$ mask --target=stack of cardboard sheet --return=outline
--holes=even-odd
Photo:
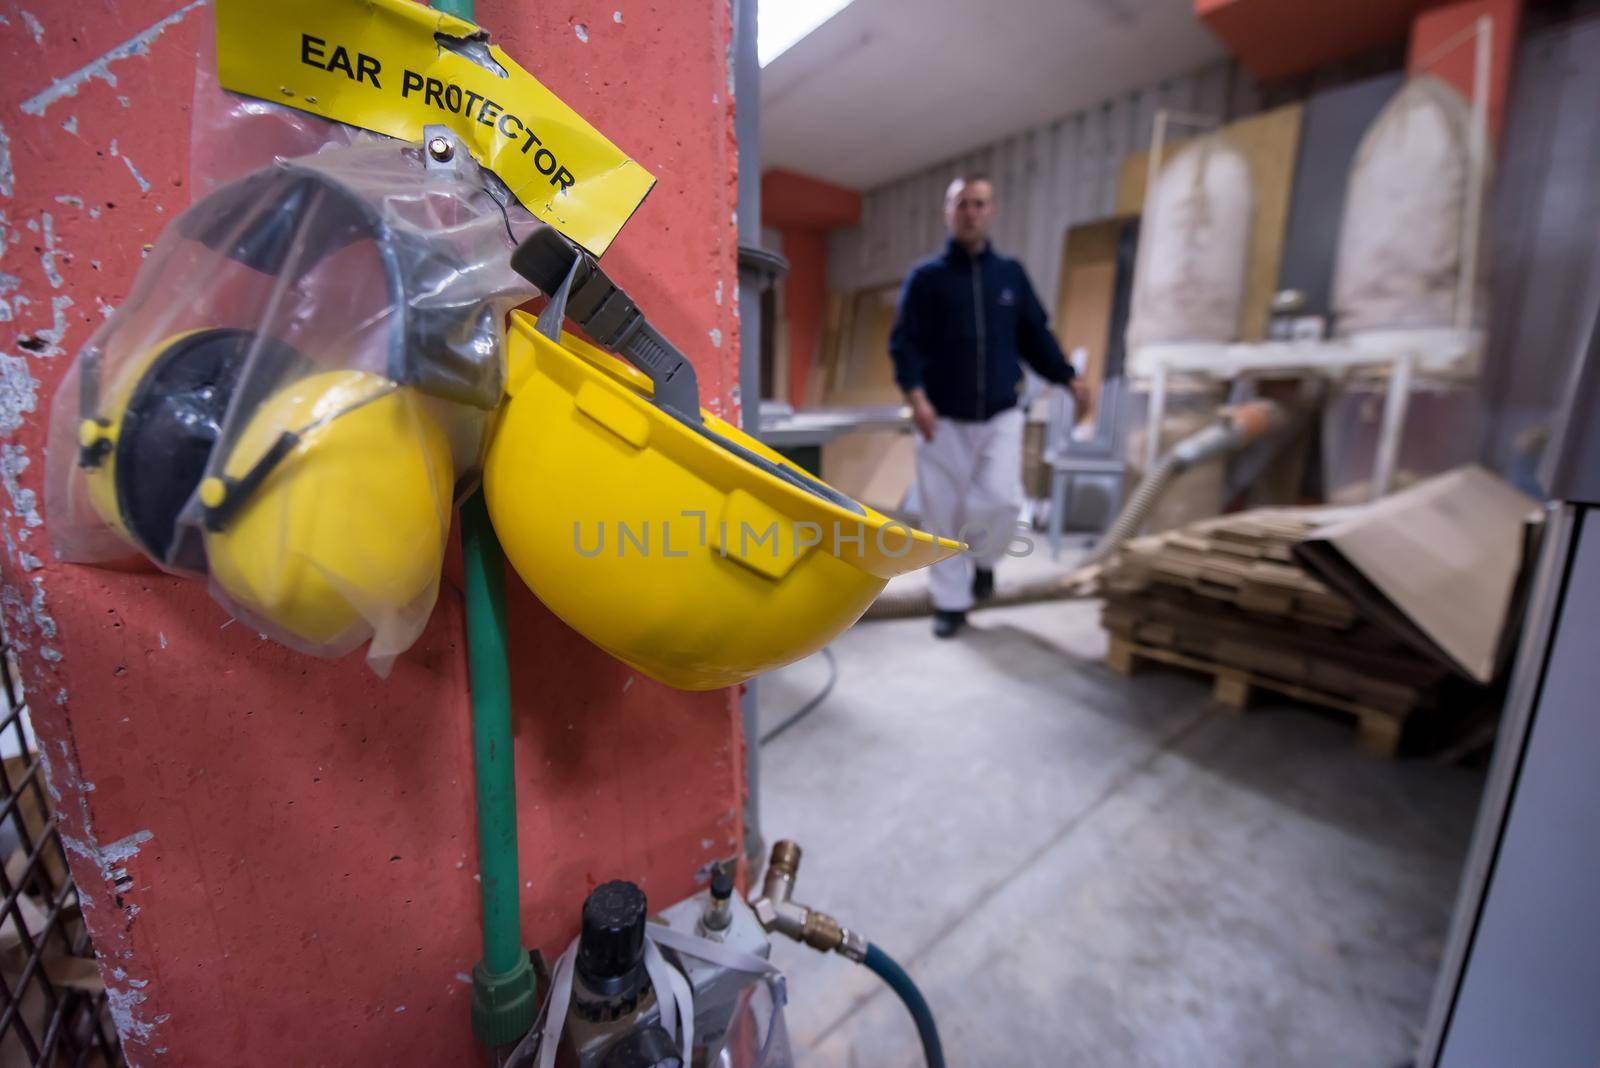
[[[1336,509],[1265,509],[1212,519],[1129,542],[1098,575],[1104,625],[1112,637],[1108,661],[1114,669],[1129,672],[1141,661],[1158,661],[1211,674],[1219,701],[1242,708],[1258,688],[1355,715],[1363,747],[1382,755],[1394,754],[1408,716],[1438,704],[1441,687],[1452,674],[1488,684],[1503,660],[1508,619],[1515,619],[1517,577],[1525,557],[1526,521],[1534,503],[1480,468],[1463,468],[1371,505]]]

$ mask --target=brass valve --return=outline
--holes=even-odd
[[[861,934],[846,927],[830,915],[794,902],[792,896],[802,854],[800,847],[791,840],[781,840],[773,846],[763,884],[762,895],[750,903],[762,926],[770,933],[775,931],[824,952],[835,951],[858,963],[864,961],[868,943]]]

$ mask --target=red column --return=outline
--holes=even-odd
[[[783,283],[788,332],[789,376],[789,400],[796,408],[806,404],[809,375],[817,358],[827,295],[827,230],[794,227],[783,229],[783,249],[790,266]]]
[[[1448,0],[1419,13],[1413,22],[1408,52],[1408,70],[1410,74],[1431,73],[1457,88],[1469,101],[1473,98],[1477,43],[1471,33],[1480,18],[1489,18],[1491,47],[1487,91],[1487,124],[1491,138],[1498,137],[1512,74],[1514,51],[1520,24],[1521,0]]]
[[[790,267],[782,286],[788,323],[789,379],[789,402],[796,407],[804,406],[810,371],[817,356],[827,296],[827,235],[830,230],[859,223],[863,201],[860,193],[791,171],[776,169],[762,174],[762,224],[783,230],[784,252]]]
[[[1255,77],[1268,80],[1293,76],[1401,42],[1409,36],[1409,68],[1418,74],[1419,61],[1470,27],[1479,15],[1489,15],[1494,23],[1493,86],[1491,90],[1490,129],[1498,132],[1499,117],[1509,82],[1512,55],[1520,17],[1521,0],[1230,0],[1193,0],[1196,15]],[[1432,71],[1471,96],[1472,47],[1469,43]]]
[[[60,564],[50,554],[50,515],[40,516],[48,404],[70,360],[106,310],[126,296],[145,245],[188,204],[188,109],[206,8],[172,1],[40,6],[0,27],[0,238],[0,432],[3,436],[3,599],[63,832],[132,1064],[476,1064],[465,977],[480,954],[467,681],[459,582],[448,573],[428,632],[382,681],[357,656],[332,664],[289,652],[228,618],[196,581]],[[743,745],[729,692],[684,695],[642,680],[556,621],[510,576],[525,938],[552,955],[575,933],[580,900],[593,884],[619,875],[641,881],[654,905],[691,893],[705,864],[739,852]],[[737,373],[735,151],[729,83],[729,6],[720,0],[692,0],[669,8],[576,0],[560,7],[480,0],[477,14],[514,56],[661,179],[606,259],[608,269],[695,358],[705,398],[729,414]]]

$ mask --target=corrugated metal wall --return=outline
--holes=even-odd
[[[1229,61],[1108,101],[1097,107],[1019,133],[963,157],[953,159],[866,193],[862,226],[832,235],[829,260],[830,290],[840,292],[900,281],[912,263],[943,246],[942,197],[949,180],[964,172],[981,171],[994,179],[999,210],[994,237],[998,249],[1023,260],[1046,307],[1054,307],[1064,232],[1072,225],[1109,216],[1114,210],[1117,173],[1124,156],[1148,148],[1155,112],[1161,108],[1216,116],[1224,121],[1259,110],[1260,96],[1253,79]]]
[[[1600,63],[1600,17],[1587,16],[1529,32],[1519,48],[1490,223],[1493,290],[1491,345],[1481,382],[1488,420],[1482,458],[1500,472],[1524,479],[1538,456],[1527,451],[1529,432],[1551,421],[1589,310],[1580,306],[1592,275],[1600,266]],[[832,235],[830,247],[830,290],[842,292],[900,281],[911,264],[943,244],[942,194],[949,181],[960,172],[981,171],[994,178],[1000,210],[994,237],[998,248],[1023,260],[1047,309],[1055,304],[1063,235],[1070,226],[1112,214],[1118,168],[1125,155],[1146,149],[1158,107],[1221,116],[1225,121],[1253,113],[1265,105],[1253,79],[1230,63],[1222,63],[1016,135],[866,193],[862,226]]]

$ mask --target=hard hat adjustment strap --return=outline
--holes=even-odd
[[[615,285],[586,251],[571,243],[552,227],[539,227],[513,253],[511,266],[545,293],[553,296],[570,279],[570,288],[564,314],[584,329],[597,344],[622,356],[652,379],[654,403],[688,422],[701,423],[697,378],[690,360],[652,326],[628,294]]]
[[[627,294],[610,281],[591,256],[550,227],[540,227],[513,252],[511,267],[549,296],[551,301],[539,318],[538,329],[552,340],[559,341],[559,325],[563,316],[572,318],[602,347],[621,354],[652,379],[654,404],[700,435],[749,464],[799,489],[855,514],[866,514],[863,506],[846,495],[803,472],[760,455],[707,426],[701,416],[695,372],[687,358],[650,323]]]

